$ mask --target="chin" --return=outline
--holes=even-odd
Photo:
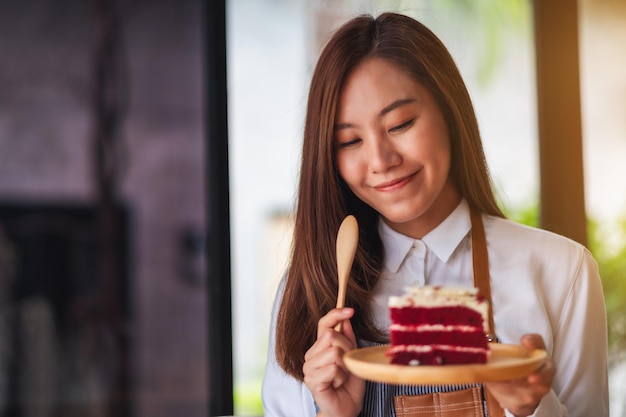
[[[385,220],[391,223],[398,224],[405,224],[413,222],[420,219],[423,215],[425,211],[412,211],[414,212],[392,213],[381,213]]]

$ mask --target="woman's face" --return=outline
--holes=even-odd
[[[348,76],[341,90],[334,128],[337,164],[341,176],[356,196],[375,209],[394,230],[419,239],[434,228],[451,213],[460,201],[460,197],[449,177],[451,156],[449,133],[442,113],[430,92],[396,65],[380,58],[368,58],[359,64]]]

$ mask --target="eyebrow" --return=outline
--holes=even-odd
[[[408,98],[404,99],[400,99],[395,101],[381,110],[381,111],[378,116],[383,116],[395,109],[402,106],[416,101],[415,99],[411,98]]]
[[[379,114],[379,118],[387,114],[395,109],[405,105],[417,101],[413,98],[407,98],[405,99],[400,99],[393,102],[387,106],[382,109]],[[350,123],[338,123],[334,125],[334,131],[337,131],[343,129],[354,127],[354,125]]]

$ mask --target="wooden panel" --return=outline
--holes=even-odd
[[[581,122],[577,2],[570,0],[542,0],[533,2],[534,9],[538,118],[540,165],[541,227],[569,237],[583,244],[587,243],[585,205]]]

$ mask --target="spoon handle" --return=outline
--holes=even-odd
[[[348,281],[358,242],[358,225],[356,219],[353,215],[348,215],[342,222],[338,231],[336,245],[337,270],[338,274],[338,293],[336,307],[342,309],[345,305],[346,290]],[[343,326],[343,321],[335,326],[335,331],[342,332]]]

